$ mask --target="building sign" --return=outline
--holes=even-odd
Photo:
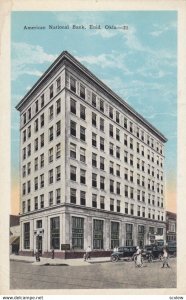
[[[61,244],[61,250],[70,250],[70,244]]]

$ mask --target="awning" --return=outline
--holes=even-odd
[[[19,241],[20,237],[18,236],[13,236],[11,237],[10,238],[10,242],[11,246],[13,244],[19,244]]]

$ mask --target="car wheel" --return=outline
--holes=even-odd
[[[112,256],[111,259],[112,262],[114,262],[118,261],[118,257],[116,256]]]

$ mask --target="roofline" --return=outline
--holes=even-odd
[[[156,133],[163,142],[167,142],[168,140],[163,134],[150,123],[141,115],[128,104],[105,84],[83,65],[73,56],[67,51],[63,51],[44,73],[28,92],[17,105],[15,109],[20,110],[21,107],[24,103],[36,90],[45,79],[62,61],[62,60],[66,58],[67,60],[73,64],[78,68],[90,78],[94,80],[97,84],[109,94],[128,110],[131,114],[136,116],[139,120],[153,131]]]

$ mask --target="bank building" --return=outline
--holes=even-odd
[[[20,183],[21,187],[20,208],[20,224],[21,228],[20,255],[33,255],[38,248],[42,256],[49,256],[53,248],[56,256],[60,258],[76,257],[82,257],[82,253],[89,245],[97,255],[103,255],[116,246],[144,245],[154,243],[157,238],[164,239],[166,234],[164,176],[164,145],[167,140],[164,135],[160,132],[70,54],[65,50],[47,70],[23,98],[16,107],[20,114]]]

